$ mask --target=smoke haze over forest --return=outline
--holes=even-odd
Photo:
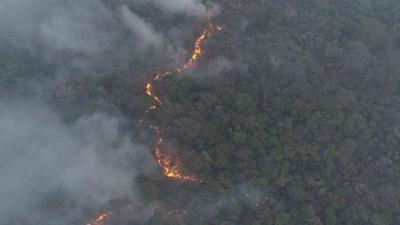
[[[149,0],[0,0],[0,225],[271,225],[398,225],[400,221],[400,5],[398,0]]]
[[[133,133],[123,129],[124,118],[119,115],[100,112],[81,116],[72,123],[66,123],[62,116],[49,102],[48,90],[53,91],[52,85],[56,85],[71,76],[71,70],[86,73],[95,70],[114,53],[119,60],[127,60],[128,49],[136,49],[139,53],[145,51],[151,46],[157,48],[164,47],[167,52],[177,54],[180,48],[184,54],[183,46],[173,43],[147,20],[129,9],[125,4],[115,9],[107,7],[103,2],[95,0],[83,1],[49,1],[5,0],[0,3],[0,37],[4,47],[26,50],[29,56],[37,59],[39,63],[52,68],[50,73],[42,82],[37,82],[34,71],[26,75],[26,79],[18,82],[30,91],[30,97],[16,94],[13,99],[1,98],[0,103],[1,162],[0,183],[0,196],[2,200],[0,206],[0,224],[71,224],[84,217],[83,213],[93,206],[104,204],[113,199],[141,200],[135,180],[139,174],[148,174],[156,171],[156,164],[148,147],[131,142]],[[197,18],[206,16],[206,6],[196,1],[152,1],[167,16],[178,14]],[[147,1],[132,1],[132,4],[144,5]]]

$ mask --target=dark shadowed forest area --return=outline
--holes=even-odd
[[[0,225],[400,225],[400,0],[72,0],[1,0],[0,8]]]

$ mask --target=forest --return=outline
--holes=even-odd
[[[209,1],[147,0],[124,0],[52,1],[4,0],[0,5],[0,86],[0,216],[0,225],[301,225],[400,225],[400,0],[215,0]],[[159,79],[154,76],[168,74]]]

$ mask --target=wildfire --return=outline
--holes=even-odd
[[[191,176],[183,175],[181,171],[181,166],[180,162],[176,159],[175,160],[170,156],[165,154],[161,151],[161,147],[164,143],[162,138],[160,138],[157,143],[157,145],[155,151],[155,156],[158,163],[161,167],[163,173],[166,177],[180,180],[195,181],[200,181],[199,179],[193,176]]]
[[[99,215],[98,216],[93,222],[86,224],[89,225],[104,225],[105,222],[112,213],[113,212],[105,212],[103,213],[102,213]]]
[[[182,166],[180,162],[177,158],[173,158],[172,156],[165,153],[162,150],[164,144],[164,140],[161,135],[161,130],[158,126],[152,125],[150,126],[157,135],[158,139],[155,148],[154,152],[156,160],[158,164],[162,169],[162,171],[163,175],[169,178],[178,179],[176,180],[197,181],[201,181],[201,180],[193,176],[189,176],[185,175],[182,174],[181,169]]]
[[[146,94],[151,97],[153,98],[153,100],[158,104],[153,104],[149,106],[148,107],[146,112],[153,110],[155,110],[157,107],[162,105],[162,103],[158,96],[153,93],[153,87],[152,82],[147,82],[146,87]]]
[[[184,70],[188,69],[194,65],[194,64],[201,56],[203,54],[202,43],[216,31],[221,31],[223,27],[215,25],[214,25],[210,22],[207,27],[203,30],[199,37],[195,40],[194,48],[190,57],[181,67],[176,68],[176,72],[181,74]]]
[[[204,29],[195,41],[193,50],[187,61],[183,64],[171,70],[155,73],[151,80],[146,82],[145,93],[153,99],[153,103],[148,106],[146,110],[146,113],[150,111],[155,110],[163,104],[159,96],[154,92],[153,83],[154,81],[158,81],[174,74],[179,74],[195,65],[196,61],[203,55],[202,43],[216,31],[222,30],[222,27],[214,25],[210,22],[209,22],[208,26]],[[154,151],[155,158],[159,166],[161,167],[163,175],[169,178],[185,181],[202,181],[194,176],[184,175],[182,172],[182,164],[179,159],[168,154],[163,151],[164,143],[160,127],[151,124],[150,127],[157,135],[157,140]],[[96,219],[86,224],[87,225],[106,225],[105,223],[113,215],[115,211],[107,211],[109,212],[104,212],[98,215]],[[175,210],[170,212],[163,216],[163,221],[168,221],[173,215],[181,213],[186,215],[186,211]],[[144,124],[144,118],[140,118],[139,122]],[[126,209],[131,209],[134,207],[130,204]],[[116,210],[116,214],[121,213]]]
[[[200,56],[201,56],[203,51],[201,45],[207,37],[208,37],[212,34],[214,30],[219,30],[223,29],[219,26],[214,26],[213,24],[209,23],[208,27],[205,29],[203,31],[200,36],[199,36],[195,42],[194,50],[193,51],[191,56],[189,60],[186,64],[192,65],[196,60],[198,60]]]
[[[201,56],[203,54],[202,43],[216,31],[221,31],[223,27],[214,25],[210,22],[206,28],[204,29],[196,40],[191,55],[185,63],[169,71],[155,73],[151,80],[147,81],[145,89],[146,94],[152,98],[156,104],[149,105],[146,111],[147,112],[157,109],[162,103],[159,97],[154,93],[153,88],[153,82],[160,80],[171,75],[175,73],[180,75],[184,71],[192,67],[195,63]]]
[[[154,81],[158,81],[164,78],[174,74],[180,74],[184,71],[192,67],[198,60],[203,54],[202,43],[216,31],[222,30],[222,27],[214,25],[210,22],[209,22],[208,26],[204,29],[195,41],[193,50],[191,55],[185,63],[171,70],[163,72],[159,72],[155,73],[151,80],[146,82],[145,93],[153,99],[153,103],[147,107],[146,112],[155,110],[163,104],[159,96],[154,92],[153,83]],[[164,140],[162,137],[160,128],[152,124],[150,127],[156,133],[158,138],[157,142],[155,146],[154,152],[157,162],[162,169],[163,175],[169,178],[186,181],[201,181],[197,177],[191,176],[183,175],[182,170],[182,165],[178,158],[175,158],[162,151],[164,144]]]

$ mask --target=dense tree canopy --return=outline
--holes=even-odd
[[[185,72],[184,76],[173,76],[155,84],[164,103],[163,107],[147,115],[147,120],[162,127],[168,145],[182,162],[184,172],[201,177],[202,183],[181,183],[165,179],[156,174],[140,177],[141,189],[146,202],[159,201],[168,207],[187,210],[167,220],[155,216],[145,224],[168,224],[313,225],[396,225],[400,223],[400,6],[399,0],[219,0],[220,12],[212,21],[221,25],[223,30],[204,43],[206,57],[202,58],[195,69]],[[80,115],[101,110],[121,114],[130,119],[126,129],[135,130],[135,140],[153,148],[155,141],[153,131],[137,121],[151,100],[143,93],[144,81],[151,75],[154,62],[143,58],[132,64],[114,63],[112,71],[103,71],[103,76],[84,75],[78,70],[70,77],[48,88],[49,100],[64,114],[67,121],[72,121]],[[11,97],[28,89],[20,80],[30,79],[34,82],[40,82],[53,74],[54,68],[36,60],[27,52],[8,46],[1,46],[0,71],[0,93]],[[116,220],[115,224],[136,224],[136,222],[123,223]],[[192,39],[186,40],[190,48]],[[156,21],[160,27],[164,21]]]

